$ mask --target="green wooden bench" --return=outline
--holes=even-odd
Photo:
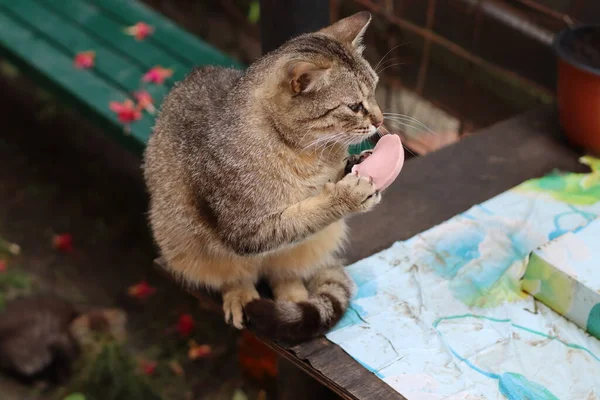
[[[138,90],[146,90],[153,98],[157,107],[174,82],[181,80],[194,66],[217,65],[242,68],[243,66],[197,38],[161,15],[135,0],[0,0],[0,55],[21,68],[41,85],[59,95],[61,99],[112,134],[126,146],[137,152],[142,152],[155,120],[151,114],[144,112],[141,120],[132,123],[128,133],[115,113],[109,107],[109,103],[115,101],[122,102]],[[143,83],[141,78],[150,69],[157,65],[174,70],[173,76],[162,85]],[[154,33],[141,42],[126,34],[123,30],[139,22],[143,22],[154,27]],[[94,68],[89,69],[76,69],[73,64],[75,55],[85,51],[94,51],[96,55]]]
[[[144,111],[142,119],[131,124],[127,132],[115,113],[109,107],[110,101],[122,102],[139,90],[145,90],[153,97],[157,109],[174,82],[182,79],[194,66],[215,65],[240,68],[245,67],[184,30],[168,19],[135,0],[0,0],[0,56],[16,64],[41,85],[59,95],[62,100],[111,133],[127,147],[140,154],[143,150],[154,125],[154,116]],[[144,84],[141,79],[148,70],[157,65],[174,70],[174,75],[162,85]],[[141,42],[126,34],[123,30],[139,22],[143,22],[155,28],[154,33]],[[95,51],[95,66],[91,69],[75,69],[73,63],[74,55],[86,51]],[[373,146],[368,142],[351,149],[352,154]]]

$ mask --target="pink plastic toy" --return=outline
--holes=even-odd
[[[359,176],[372,177],[376,188],[381,191],[387,188],[396,179],[402,168],[404,161],[404,151],[399,135],[387,134],[380,138],[373,150],[372,154],[363,161],[352,168],[352,172],[358,172]]]

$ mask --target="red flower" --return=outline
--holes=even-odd
[[[154,361],[142,360],[140,362],[140,368],[143,374],[149,376],[153,375],[156,371],[157,366],[157,362]]]
[[[152,295],[156,292],[156,288],[150,286],[146,281],[142,281],[128,288],[128,292],[129,296],[142,300],[147,298]]]
[[[115,102],[110,102],[109,105],[110,109],[117,114],[118,118],[121,123],[128,124],[135,121],[140,120],[142,116],[140,108],[135,106],[134,102],[130,99],[126,99],[123,103]]]
[[[203,345],[198,345],[195,341],[191,341],[189,345],[190,346],[188,352],[188,358],[192,360],[195,360],[199,358],[204,358],[211,354],[212,350],[211,346],[205,344]]]
[[[6,271],[7,269],[7,265],[5,260],[0,260],[0,273],[2,273]]]
[[[72,252],[74,249],[72,241],[72,235],[67,233],[65,234],[55,235],[53,239],[53,247],[59,251],[67,253]]]
[[[160,66],[155,66],[148,71],[143,77],[142,80],[145,82],[151,82],[157,84],[163,84],[165,80],[173,75],[173,69],[164,68]]]
[[[75,68],[82,69],[88,69],[93,67],[95,62],[95,51],[83,51],[85,52],[80,52],[76,54],[73,61]]]
[[[179,318],[178,320],[177,329],[181,337],[187,337],[190,335],[194,328],[195,324],[193,318],[191,314],[182,314]]]
[[[136,40],[140,41],[151,35],[154,31],[154,27],[143,22],[139,22],[125,29],[126,33],[131,36],[134,36]]]
[[[140,108],[144,109],[151,114],[155,113],[154,101],[151,96],[147,91],[142,91],[134,92],[134,96]]]

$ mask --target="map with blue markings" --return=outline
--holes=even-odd
[[[513,400],[536,399],[600,399],[600,342],[520,289],[530,252],[538,247],[568,232],[575,231],[600,217],[600,160],[584,157],[581,161],[591,167],[592,172],[584,174],[553,174],[526,182],[457,216],[442,224],[348,267],[358,289],[345,317],[327,336],[365,367],[410,400],[507,399]]]

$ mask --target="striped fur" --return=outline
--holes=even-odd
[[[246,305],[245,310],[248,326],[255,332],[265,337],[291,344],[300,342],[323,335],[333,327],[341,318],[347,309],[353,290],[353,284],[341,265],[321,270],[308,282],[309,296],[308,300],[300,302],[282,301],[275,301],[268,299],[257,299]]]
[[[381,201],[381,195],[369,178],[344,173],[350,144],[362,142],[375,133],[384,118],[374,95],[378,77],[362,54],[361,38],[370,20],[369,13],[358,13],[318,32],[298,36],[255,62],[245,71],[209,67],[196,70],[174,87],[165,99],[144,156],[144,174],[150,197],[149,219],[154,238],[170,271],[192,286],[211,288],[222,293],[225,319],[239,330],[244,327],[244,308],[256,325],[280,338],[311,337],[325,331],[340,318],[348,303],[349,281],[335,259],[347,237],[345,220],[352,215],[369,211]],[[260,301],[255,284],[261,277],[268,281],[278,302]]]

